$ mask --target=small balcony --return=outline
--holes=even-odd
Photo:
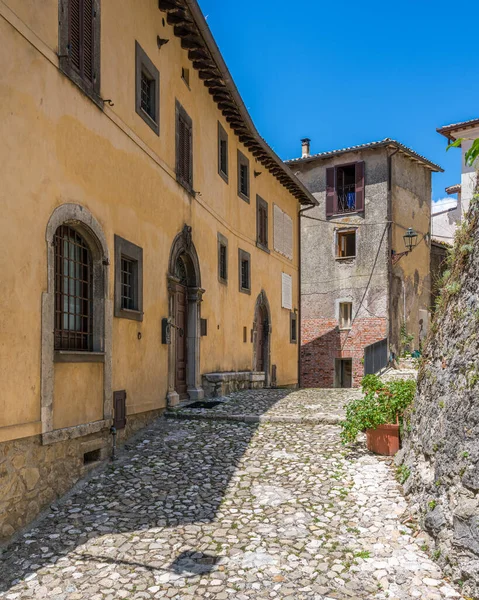
[[[347,213],[356,212],[356,187],[354,183],[350,185],[344,185],[337,188],[337,213]]]

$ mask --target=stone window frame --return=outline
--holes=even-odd
[[[118,318],[123,318],[143,322],[143,249],[131,242],[115,234],[114,237],[114,254],[115,258],[114,273],[114,316]],[[137,309],[130,309],[122,308],[121,301],[121,261],[123,257],[135,262],[135,267],[134,298]]]
[[[135,108],[136,112],[151,129],[159,136],[159,119],[160,97],[160,72],[137,41],[135,39]],[[141,76],[144,71],[153,82],[154,88],[154,118],[141,107]]]
[[[218,122],[218,173],[227,184],[229,180],[228,176],[229,166],[229,155],[228,134],[219,121]],[[226,172],[222,168],[221,142],[226,142]]]
[[[41,386],[40,390],[41,404],[42,444],[49,444],[98,432],[107,428],[112,424],[113,410],[112,371],[112,320],[113,316],[112,303],[109,297],[109,269],[110,261],[108,245],[102,227],[88,209],[78,204],[68,203],[59,206],[54,210],[48,222],[45,235],[47,251],[47,291],[42,293],[41,346]],[[90,246],[93,257],[94,271],[93,275],[94,345],[94,352],[67,352],[54,350],[55,267],[55,256],[54,239],[55,233],[60,225],[68,225],[79,230]],[[53,423],[54,383],[54,362],[103,362],[103,419],[63,429],[54,430]]]
[[[250,202],[250,165],[249,160],[239,149],[237,152],[237,163],[238,195],[239,197],[249,204]],[[245,166],[247,169],[247,195],[241,189],[241,166]]]
[[[251,268],[251,254],[239,248],[238,251],[238,262],[239,284],[239,292],[251,295],[251,283],[252,279]],[[249,278],[248,284],[249,284],[247,288],[242,286],[242,261],[247,261],[249,266],[248,271],[248,280]]]
[[[94,48],[93,59],[93,67],[95,75],[93,85],[83,79],[71,64],[69,52],[69,10],[70,0],[59,0],[58,7],[58,20],[59,26],[58,31],[59,49],[58,47],[59,64],[60,70],[76,85],[80,88],[82,92],[92,100],[99,108],[103,109],[104,103],[100,96],[101,72],[101,4],[100,0],[93,0],[93,5],[95,14],[95,18],[93,32],[93,44]]]
[[[269,207],[268,203],[262,197],[257,194],[256,199],[257,200],[256,207],[256,222],[257,236],[256,243],[257,247],[270,254],[269,245]],[[266,228],[265,232],[266,238],[265,240],[261,240],[260,214],[261,209],[265,210],[266,214]]]
[[[338,328],[341,330],[348,331],[352,329],[353,315],[353,302],[351,298],[347,298],[337,300],[337,312]],[[346,304],[350,305],[350,326],[342,326],[342,316],[341,307]]]
[[[299,343],[298,342],[298,315],[296,310],[294,310],[290,312],[290,343],[295,344]],[[294,330],[295,334],[293,337],[293,324],[294,326]]]
[[[225,236],[218,232],[217,237],[218,261],[218,279],[221,284],[227,285],[228,281],[229,270],[228,261],[229,263],[228,248],[228,240]],[[226,248],[226,278],[221,277],[220,258],[220,254],[222,246]]]

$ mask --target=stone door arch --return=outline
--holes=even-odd
[[[265,372],[265,386],[269,387],[271,383],[271,312],[269,302],[266,294],[263,289],[258,296],[255,304],[255,308],[253,326],[253,371]]]
[[[167,279],[169,302],[169,321],[171,328],[171,342],[169,348],[168,373],[168,391],[167,398],[169,406],[173,406],[186,396],[191,400],[201,400],[205,396],[201,385],[200,362],[200,333],[201,304],[204,291],[201,287],[201,276],[198,256],[192,240],[192,228],[186,224],[180,233],[175,237],[170,253]],[[183,381],[182,368],[185,372],[185,386],[182,385]],[[178,346],[186,341],[184,350]],[[180,384],[181,390],[177,389]]]

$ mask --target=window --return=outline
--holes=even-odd
[[[244,200],[249,203],[250,190],[249,173],[249,160],[238,150],[238,191],[238,195]]]
[[[292,343],[296,344],[298,340],[297,339],[297,313],[295,312],[290,312],[290,343]]]
[[[337,233],[337,241],[336,256],[339,258],[351,258],[356,256],[356,230],[343,231],[339,230]]]
[[[365,188],[364,169],[364,161],[355,163],[328,168],[326,170],[326,216],[364,211],[364,192]]]
[[[274,238],[273,242],[275,251],[281,254],[290,260],[293,260],[293,223],[291,218],[276,205],[275,204],[273,209],[274,221],[273,226],[274,234]]]
[[[62,225],[57,230],[54,237],[55,259],[55,317],[54,346],[55,350],[78,351],[93,351],[93,334],[92,330],[93,314],[92,292],[93,288],[93,268],[91,252],[86,242],[80,234],[72,228],[66,225]]]
[[[139,44],[135,41],[136,80],[136,112],[158,136],[159,134],[159,71],[148,57]]]
[[[228,183],[228,137],[226,132],[220,123],[218,121],[218,172],[223,179]]]
[[[251,259],[250,254],[240,249],[239,250],[239,286],[240,292],[251,293]]]
[[[348,302],[341,302],[339,305],[339,325],[340,329],[350,329],[352,325],[352,303]]]
[[[222,235],[223,234],[218,233],[218,278],[220,282],[226,284],[228,279],[228,243],[227,238]]]
[[[142,288],[143,264],[143,253],[142,248],[124,239],[119,236],[115,235],[115,304],[114,311],[115,317],[123,318],[140,321],[143,321],[143,292]]]
[[[264,250],[268,250],[268,203],[259,196],[257,196],[257,245]]]
[[[193,193],[193,173],[192,134],[192,120],[178,101],[176,103],[176,171],[177,181],[181,184],[191,193]]]
[[[59,43],[60,69],[69,77],[88,95],[98,104],[102,106],[102,102],[99,95],[100,91],[100,0],[60,0],[59,29]]]
[[[243,343],[247,343],[247,328],[245,325],[243,328]]]
[[[200,335],[203,337],[207,336],[208,328],[208,323],[207,319],[203,318],[201,318],[200,321]]]
[[[184,68],[183,66],[182,70],[182,74],[181,77],[185,83],[188,87],[189,89],[190,79],[190,72],[188,68]]]

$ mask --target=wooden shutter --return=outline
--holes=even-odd
[[[337,196],[335,188],[335,168],[331,167],[326,169],[326,216],[330,216],[334,215],[337,211]]]
[[[69,0],[69,54],[71,65],[79,74],[81,78],[90,83],[94,82],[94,20],[95,16],[94,5],[94,0]]]
[[[189,187],[193,187],[193,170],[192,166],[193,161],[192,152],[192,122],[181,107],[177,106],[177,126],[176,130],[177,158],[177,178],[185,185]]]
[[[274,238],[273,242],[274,246],[274,250],[281,253],[283,252],[283,211],[276,205],[274,205],[273,217],[274,223],[273,222],[274,234]]]
[[[114,422],[113,424],[116,429],[121,429],[125,428],[126,424],[126,390],[114,392]]]
[[[355,168],[355,189],[356,207],[356,211],[364,211],[364,201],[365,187],[364,166],[364,162],[357,162]]]

